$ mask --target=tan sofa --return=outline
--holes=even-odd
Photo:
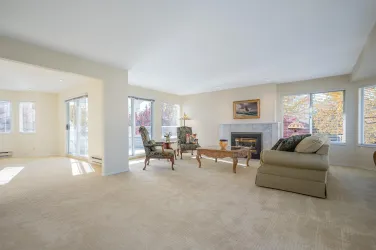
[[[326,188],[327,184],[327,176],[329,165],[328,155],[329,151],[329,142],[327,142],[315,153],[308,154],[304,153],[290,152],[271,150],[263,150],[261,154],[261,165],[258,170],[255,182],[257,186],[272,188],[299,193],[322,198],[327,198],[327,192]]]

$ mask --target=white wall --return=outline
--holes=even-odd
[[[282,122],[282,113],[281,98],[285,95],[319,92],[338,90],[345,90],[346,134],[346,143],[342,145],[331,145],[330,159],[331,165],[353,166],[374,169],[374,164],[371,156],[376,149],[358,146],[358,91],[359,87],[367,85],[376,84],[376,79],[359,82],[351,82],[349,74],[345,76],[333,77],[291,83],[259,85],[255,86],[187,96],[184,97],[184,101],[183,110],[192,117],[193,120],[186,123],[193,128],[194,132],[198,133],[199,140],[201,145],[216,145],[218,142],[219,130],[219,124],[230,123],[239,123],[278,122]],[[259,97],[261,104],[261,118],[249,120],[233,120],[232,102],[239,100],[255,99]]]
[[[142,98],[151,99],[155,100],[154,104],[153,117],[153,139],[157,141],[161,141],[162,137],[162,110],[161,110],[163,102],[173,104],[178,104],[182,108],[183,100],[182,96],[167,93],[135,86],[129,84],[128,89],[128,95]]]
[[[34,92],[25,92],[0,90],[0,100],[6,100],[11,102],[12,116],[12,129],[10,134],[0,134],[0,151],[12,150],[15,157],[27,157],[48,156],[57,155],[59,154],[58,141],[58,137],[56,132],[58,124],[57,121],[57,94]],[[36,114],[36,133],[26,134],[19,132],[19,103],[23,101],[30,101],[35,102]]]
[[[0,57],[11,60],[36,65],[61,71],[73,73],[97,79],[103,81],[103,140],[104,148],[103,153],[104,161],[102,167],[102,175],[108,175],[122,172],[129,171],[128,155],[128,151],[123,149],[128,149],[128,132],[126,128],[128,125],[128,116],[119,116],[118,113],[122,113],[127,114],[128,107],[127,98],[123,97],[128,95],[128,71],[101,63],[98,63],[65,53],[56,51],[37,45],[14,39],[8,37],[0,36]]]
[[[352,79],[353,81],[357,81],[367,79],[374,77],[376,77],[376,23],[369,35],[366,43],[361,53],[358,58],[356,65],[354,67],[352,74]]]
[[[219,124],[238,123],[249,123],[272,122],[276,122],[276,116],[277,84],[267,84],[265,85],[259,85],[250,87],[240,88],[207,93],[184,96],[184,100],[183,111],[193,119],[189,121],[186,121],[186,125],[192,127],[195,134],[196,132],[201,146],[218,144]],[[242,119],[236,120],[233,119],[233,101],[248,100],[251,99],[260,99],[260,119],[256,119],[246,120]]]
[[[90,80],[92,81],[82,84],[77,84],[77,86],[67,89],[62,92],[58,94],[58,121],[59,151],[60,155],[66,155],[67,136],[66,135],[65,125],[67,124],[67,119],[66,106],[65,101],[72,98],[88,94],[88,152],[89,156],[99,156],[103,157],[103,89],[102,82],[97,80]]]

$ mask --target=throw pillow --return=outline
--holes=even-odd
[[[186,134],[186,144],[190,144],[191,142],[191,134]]]
[[[294,152],[295,149],[298,144],[305,138],[311,136],[311,134],[306,134],[302,135],[298,135],[292,136],[284,140],[281,144],[278,149],[279,151],[283,151]]]
[[[190,143],[195,143],[195,137],[192,135],[190,135]]]
[[[327,139],[325,137],[317,136],[319,135],[315,135],[304,138],[297,146],[296,145],[295,152],[304,153],[314,153],[316,152],[323,146]]]
[[[278,146],[286,139],[282,138],[280,139],[279,139],[275,145],[270,149],[272,150],[277,150]]]
[[[148,143],[152,145],[154,145],[150,147],[151,152],[152,151],[156,151],[156,147],[155,146],[156,144],[154,140],[150,140]]]

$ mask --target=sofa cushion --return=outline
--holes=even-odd
[[[315,135],[304,138],[297,146],[296,145],[295,152],[302,153],[314,153],[318,151],[324,144],[327,140],[326,138],[321,136]]]
[[[174,157],[174,151],[170,149],[163,149],[165,150],[160,149],[156,149],[156,150],[151,152],[149,156],[151,156],[153,158],[166,158],[170,157],[170,158]]]
[[[311,136],[311,134],[305,134],[303,135],[298,135],[292,136],[284,140],[278,148],[279,151],[283,151],[294,152],[295,149],[298,144],[305,138]]]
[[[263,150],[261,154],[260,160],[262,165],[265,164],[277,166],[282,166],[292,168],[309,169],[313,170],[326,171],[329,167],[329,159],[328,155],[309,154],[305,154],[294,152],[287,152],[272,150]]]
[[[280,139],[276,142],[276,144],[270,149],[273,150],[277,150],[278,146],[286,139],[282,138]]]

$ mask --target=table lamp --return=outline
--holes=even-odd
[[[180,118],[180,120],[183,120],[184,124],[185,127],[185,121],[187,120],[191,120],[191,118],[189,118],[187,114],[186,115],[185,111],[183,117]]]

